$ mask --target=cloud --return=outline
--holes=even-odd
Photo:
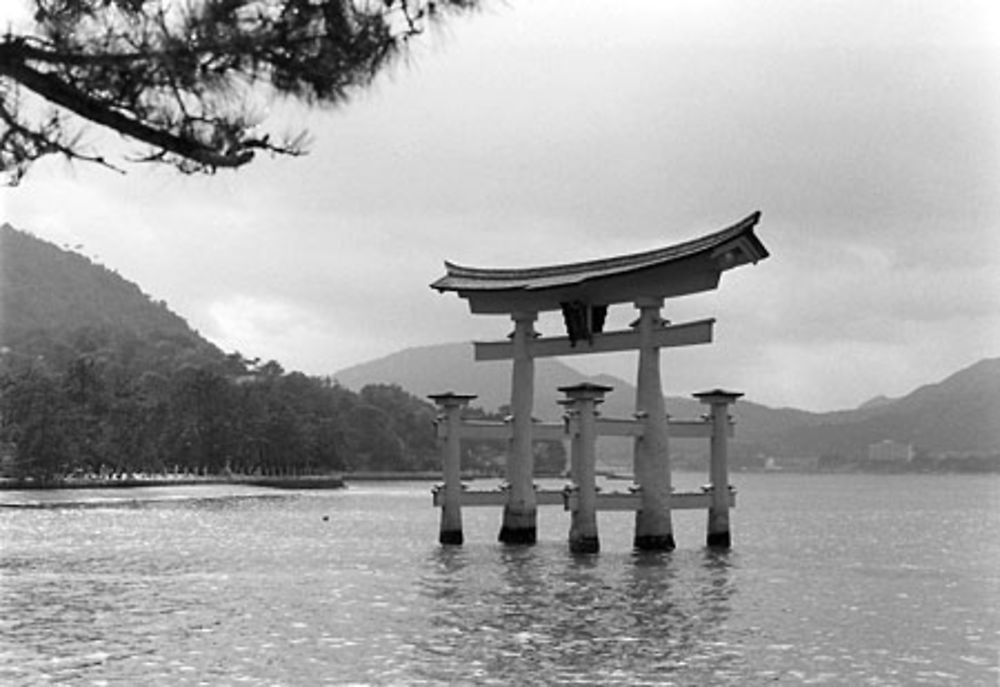
[[[123,177],[82,166],[42,163],[19,188],[4,190],[4,219],[59,244],[75,244],[170,306],[224,346],[321,375],[412,345],[504,337],[511,328],[505,317],[471,317],[463,300],[428,289],[447,260],[473,265],[514,267],[575,261],[656,248],[719,229],[758,209],[764,212],[758,233],[773,255],[767,261],[727,273],[718,291],[668,302],[665,315],[675,321],[717,317],[715,344],[663,352],[665,388],[679,394],[711,386],[733,386],[772,404],[827,408],[858,403],[879,393],[900,394],[997,351],[1000,283],[1000,127],[1000,4],[966,0],[957,8],[937,2],[743,3],[719,0],[618,5],[580,0],[569,14],[561,3],[510,3],[450,24],[443,36],[418,44],[413,66],[401,66],[341,111],[304,113],[278,105],[279,126],[304,122],[315,135],[311,155],[297,160],[262,160],[237,173],[190,178],[142,167]],[[568,360],[587,369],[634,377],[634,355]],[[623,307],[612,312],[614,327],[625,327],[635,314]],[[556,334],[560,322],[546,316],[538,328]]]

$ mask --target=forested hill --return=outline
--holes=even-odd
[[[250,360],[237,353],[224,353],[190,328],[184,320],[142,292],[138,286],[86,258],[4,225],[0,234],[0,477],[54,481],[67,476],[178,472],[185,473],[278,475],[362,471],[432,470],[440,464],[433,429],[435,406],[391,384],[372,384],[353,392],[328,379],[285,371],[277,361]],[[504,446],[485,442],[464,446],[466,468],[495,472]],[[539,447],[538,465],[555,473],[563,469],[566,455],[560,442]]]
[[[75,252],[63,249],[4,223],[0,228],[0,345],[16,353],[62,357],[81,346],[104,346],[111,340],[121,343],[128,341],[141,342],[143,346],[165,347],[185,350],[192,361],[222,360],[224,353],[190,328],[185,320],[170,311],[162,301],[155,301],[137,286],[108,269]]]

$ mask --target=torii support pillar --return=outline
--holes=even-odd
[[[712,499],[708,513],[707,536],[706,543],[709,548],[728,549],[731,545],[731,538],[729,520],[730,496],[730,486],[728,482],[728,438],[730,419],[728,409],[743,393],[714,390],[692,394],[695,398],[710,406],[712,427],[710,462],[710,478]]]
[[[461,395],[448,392],[429,396],[438,406],[441,412],[437,420],[437,436],[441,446],[444,483],[442,488],[444,497],[441,509],[441,516],[439,542],[444,545],[463,545],[463,533],[461,511],[462,492],[460,458],[460,429],[462,421],[462,412],[471,400],[476,399],[475,395]]]
[[[602,402],[604,394],[613,388],[589,383],[583,383],[573,386],[559,388],[567,397],[562,403],[567,406],[569,414],[567,419],[571,435],[571,473],[577,495],[576,508],[572,511],[569,544],[572,553],[597,553],[600,549],[596,513],[596,406]]]
[[[534,461],[533,452],[533,430],[534,362],[530,348],[530,342],[536,335],[533,324],[537,317],[537,312],[516,312],[511,315],[515,325],[512,337],[513,365],[511,391],[512,435],[507,456],[506,477],[509,488],[507,502],[504,508],[502,525],[498,538],[500,542],[510,544],[535,544],[537,535],[536,525],[537,503],[533,480]]]
[[[639,360],[636,397],[636,415],[645,420],[645,432],[635,440],[634,470],[641,498],[641,507],[636,513],[634,545],[636,549],[667,551],[675,549],[670,508],[671,470],[669,451],[669,429],[663,396],[659,359],[660,351],[654,340],[656,330],[665,326],[660,314],[663,299],[650,298],[635,302],[641,316],[634,325],[639,335]]]

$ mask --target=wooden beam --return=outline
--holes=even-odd
[[[529,345],[531,356],[537,358],[637,350],[639,345],[639,333],[630,329],[594,334],[592,342],[581,340],[572,345],[568,337],[543,337],[532,340]],[[711,343],[714,322],[714,318],[662,327],[653,333],[653,342],[656,347],[673,347]],[[475,361],[510,360],[513,356],[513,350],[511,341],[474,342]]]
[[[608,418],[597,418],[597,432],[599,436],[639,437],[643,434],[645,423],[640,420],[632,420]],[[712,434],[712,423],[705,420],[670,420],[669,421],[670,438],[710,438]],[[728,434],[731,438],[734,433],[733,424],[729,424]]]
[[[510,424],[505,422],[497,422],[474,420],[464,420],[458,429],[461,438],[466,439],[489,440],[509,440],[512,435],[512,429]]]
[[[669,420],[669,430],[671,438],[710,438],[712,435],[713,426],[711,422],[706,420]],[[734,423],[728,423],[727,436],[731,438],[734,436]]]
[[[601,418],[599,417],[596,422],[596,429],[599,436],[637,437],[643,434],[645,427],[645,422],[638,420],[621,419],[611,418]]]
[[[460,436],[464,439],[493,440],[508,440],[512,438],[513,431],[511,423],[503,422],[476,420],[465,420],[459,428]],[[535,423],[532,427],[532,438],[536,441],[559,441],[570,438],[566,435],[564,423]]]
[[[641,508],[641,495],[637,492],[597,493],[597,511],[635,511]],[[708,509],[712,504],[712,491],[700,491],[698,492],[675,492],[670,495],[670,510],[693,509]],[[574,510],[577,506],[577,496],[575,492],[570,492],[566,504],[566,510]],[[735,507],[735,492],[729,491],[730,507]]]
[[[493,506],[505,506],[508,501],[508,490],[495,489],[493,490],[463,490],[461,494],[461,503],[462,507]],[[538,505],[555,505],[564,506],[565,499],[563,490],[536,490],[535,494]],[[433,491],[434,506],[440,507],[444,504],[445,498],[443,489]]]
[[[493,440],[509,440],[512,435],[511,424],[503,422],[476,420],[465,420],[459,427],[460,436],[464,439]],[[597,435],[608,437],[637,437],[643,434],[645,423],[640,420],[609,418],[598,418],[596,423]],[[712,423],[704,420],[669,420],[670,436],[674,438],[711,438]],[[570,438],[563,423],[534,423],[533,428],[533,441],[562,441]],[[728,430],[728,437],[734,436],[734,425],[730,422]]]
[[[605,493],[597,492],[597,511],[636,511],[641,505],[641,499],[638,492],[615,492]],[[472,507],[505,506],[508,499],[508,490],[495,489],[493,490],[463,490],[461,494],[461,505]],[[670,498],[671,510],[694,509],[708,509],[712,502],[712,491],[700,491],[698,492],[674,492]],[[576,507],[576,492],[570,491],[567,497],[566,490],[535,490],[538,505],[559,505],[570,511]],[[444,490],[433,491],[434,506],[441,507],[445,500]],[[735,507],[736,503],[735,491],[729,490],[729,507]]]

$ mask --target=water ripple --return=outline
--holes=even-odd
[[[1000,514],[982,507],[1000,485],[965,479],[949,493],[940,482],[906,481],[906,493],[890,508],[874,490],[850,491],[850,476],[835,479],[756,476],[735,515],[737,548],[725,555],[688,544],[703,537],[703,517],[676,520],[680,549],[666,554],[635,554],[629,549],[630,519],[601,514],[602,554],[576,557],[567,551],[564,513],[545,512],[538,546],[514,549],[493,543],[498,513],[484,509],[467,513],[467,546],[445,549],[433,543],[438,521],[424,485],[373,486],[325,495],[293,494],[280,499],[228,498],[86,508],[0,509],[0,684],[294,685],[353,684],[598,685],[917,684],[996,685],[1000,616],[1000,547],[983,534],[1000,529]]]

